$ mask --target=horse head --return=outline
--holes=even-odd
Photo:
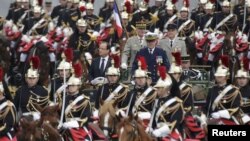
[[[100,103],[99,114],[99,118],[100,120],[99,125],[104,132],[105,136],[109,137],[114,134],[115,134],[116,130],[116,124],[117,122],[116,113],[117,107],[116,109],[117,102],[115,100],[111,100],[113,101],[105,102],[101,101]]]
[[[144,129],[143,124],[141,120],[139,120],[138,116],[135,116],[131,114],[128,117],[124,118],[123,118],[119,121],[118,128],[117,132],[119,136],[119,141],[153,141],[153,139],[148,135],[147,134]]]

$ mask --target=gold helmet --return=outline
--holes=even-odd
[[[79,19],[77,22],[77,26],[87,27],[85,26],[87,26],[87,22],[83,19]]]
[[[237,78],[250,78],[249,73],[249,59],[247,58],[243,58],[242,62],[241,63],[241,69],[236,72],[238,73],[234,76]]]
[[[138,60],[138,68],[136,71],[135,69],[134,78],[144,77],[148,77],[147,73],[146,69],[147,71],[147,65],[144,57],[143,56],[139,56],[137,60]]]
[[[172,85],[172,81],[170,77],[167,73],[166,67],[164,66],[159,66],[158,68],[158,72],[160,77],[157,82],[155,86],[153,87],[156,88],[167,88],[171,86]]]
[[[217,76],[228,76],[229,74],[229,67],[228,69],[229,63],[229,57],[227,55],[223,55],[222,57],[221,55],[221,58],[219,62],[219,66],[216,71],[214,75]]]
[[[34,13],[42,13],[42,7],[36,5],[33,10]]]
[[[83,71],[82,67],[80,63],[76,63],[78,64],[74,64],[73,67],[72,72],[73,74],[69,79],[67,83],[67,85],[81,85],[82,84],[81,79]]]
[[[40,64],[40,60],[38,56],[34,56],[30,58],[30,68],[28,69],[26,75],[25,73],[25,77],[31,78],[35,78],[39,77],[39,70]]]
[[[168,73],[172,74],[175,73],[182,73],[181,60],[181,54],[178,50],[177,52],[172,52],[173,59],[171,60],[173,60],[169,71]]]
[[[68,48],[62,53],[61,58],[62,56],[62,61],[60,63],[57,68],[57,70],[61,70],[65,69],[67,69],[65,70],[72,69],[71,63],[73,59],[73,52],[72,48]]]
[[[230,2],[228,0],[224,0],[222,4],[222,7],[230,7]]]
[[[119,56],[115,55],[114,54],[112,61],[111,59],[112,66],[108,68],[106,73],[104,74],[107,76],[113,75],[120,76],[120,72],[119,65],[120,67],[119,63],[120,59]]]

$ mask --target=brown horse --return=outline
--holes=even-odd
[[[118,122],[117,119],[116,115],[117,107],[116,109],[117,102],[114,100],[110,100],[112,101],[106,102],[101,101],[100,104],[101,105],[99,109],[99,126],[103,131],[105,135],[105,136],[110,138],[116,134],[116,126]]]
[[[133,115],[128,116],[130,117],[120,120],[117,130],[118,128],[119,141],[153,141],[154,139],[152,138],[145,132],[142,121],[138,120],[138,118],[133,116]]]
[[[50,124],[45,122],[41,124],[39,121],[29,121],[28,119],[24,118],[23,117],[20,121],[20,130],[17,136],[18,141],[60,141],[61,139],[60,135],[57,130],[53,128]]]
[[[58,115],[59,106],[57,105],[53,105],[55,106],[46,106],[45,108],[41,109],[38,110],[42,113],[41,114],[40,123],[44,123],[45,122],[50,124],[53,128],[57,129],[57,127],[59,123],[59,113]]]

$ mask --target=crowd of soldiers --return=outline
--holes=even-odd
[[[140,1],[126,0],[122,3],[122,8],[119,12],[123,30],[122,36],[118,35],[114,20],[113,8],[118,5],[115,0],[105,0],[105,4],[100,10],[98,16],[94,14],[94,0],[59,0],[60,4],[53,8],[51,0],[40,1],[18,0],[11,4],[7,17],[0,19],[2,35],[0,43],[10,54],[10,66],[6,69],[1,60],[0,77],[0,140],[7,141],[16,140],[16,134],[18,127],[18,119],[28,116],[32,116],[34,120],[39,120],[41,114],[39,109],[48,106],[58,104],[61,116],[58,129],[83,128],[85,133],[84,140],[93,140],[88,124],[99,117],[98,112],[103,103],[107,103],[113,100],[116,102],[116,115],[123,118],[131,114],[136,115],[141,120],[145,122],[145,132],[158,140],[178,140],[187,139],[206,140],[206,126],[211,123],[237,125],[249,124],[250,120],[249,113],[250,100],[249,69],[250,49],[249,51],[250,2],[239,0],[235,6],[229,0],[200,0],[197,8],[190,11],[188,0],[184,0],[181,9],[177,9],[175,0],[155,0],[155,4],[150,7],[147,0]],[[193,115],[194,103],[192,87],[188,82],[193,79],[199,80],[201,74],[199,70],[192,69],[191,65],[211,66],[209,80],[215,83],[209,90],[200,114]],[[46,55],[50,68],[41,68],[41,58],[32,55],[35,48],[44,47],[48,50]],[[129,84],[120,81],[125,71],[129,72]],[[87,95],[83,91],[90,88],[95,90],[94,98]],[[47,83],[41,83],[41,77],[46,77]],[[43,69],[48,70],[47,76],[42,74]]]

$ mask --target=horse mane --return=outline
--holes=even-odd
[[[113,117],[117,116],[116,115],[115,111],[116,113],[115,107],[116,109],[116,104],[117,104],[115,100],[112,100],[108,102],[103,102],[105,103],[100,106],[99,115],[102,116],[100,115],[105,115],[107,113],[111,113],[109,114]]]

